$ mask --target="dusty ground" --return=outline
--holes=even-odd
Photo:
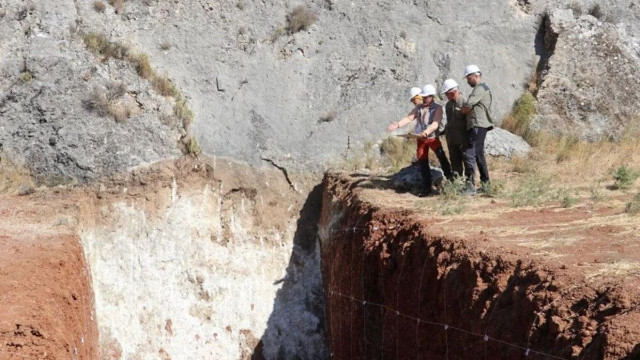
[[[359,174],[338,174],[327,179],[322,223],[327,233],[323,246],[325,287],[329,294],[328,307],[332,349],[337,358],[378,358],[523,359],[526,349],[536,350],[528,358],[547,359],[546,353],[561,359],[640,359],[640,217],[624,212],[630,193],[608,191],[597,202],[586,196],[578,196],[576,204],[566,208],[555,198],[535,207],[514,207],[508,196],[460,198],[445,201],[443,196],[420,198],[386,188],[385,179]],[[452,215],[442,215],[442,209],[453,205],[461,207]],[[442,323],[465,331],[443,332]],[[483,341],[482,334],[487,334],[489,341]]]

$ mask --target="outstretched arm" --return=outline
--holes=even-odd
[[[408,124],[415,119],[415,118],[417,114],[417,107],[415,107],[412,110],[407,116],[396,122],[392,122],[387,128],[387,131],[391,132]]]

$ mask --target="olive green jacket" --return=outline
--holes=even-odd
[[[467,128],[469,129],[474,127],[478,127],[492,129],[494,124],[491,114],[492,96],[490,88],[484,83],[478,83],[473,89],[467,101],[466,106],[470,107],[471,111],[467,115]]]
[[[467,135],[467,120],[465,115],[461,113],[461,109],[466,101],[465,97],[459,92],[457,99],[446,102],[445,109],[447,121],[445,132],[447,143],[454,145],[462,145],[466,143]]]

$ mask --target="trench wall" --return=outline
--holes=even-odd
[[[569,279],[559,280],[552,270],[534,262],[526,262],[516,254],[487,251],[477,244],[433,233],[429,222],[406,210],[377,208],[360,197],[356,180],[344,174],[326,174],[324,181],[323,205],[319,229],[322,252],[322,269],[327,300],[327,323],[331,353],[335,359],[548,359],[636,359],[629,352],[633,346],[627,349],[615,344],[622,333],[607,333],[606,317],[593,311],[606,302],[602,294],[589,298],[573,297]]]
[[[301,357],[323,359],[326,355],[322,312],[316,314],[315,309],[324,309],[318,254],[315,250],[315,237],[303,244],[294,238],[301,237],[297,222],[304,198],[287,190],[289,186],[280,187],[281,174],[258,174],[253,170],[235,168],[222,170],[214,176],[189,175],[186,179],[164,175],[159,179],[146,179],[143,186],[115,186],[113,195],[108,188],[86,206],[81,237],[92,277],[102,359],[268,359]],[[280,199],[290,200],[275,204],[273,199],[283,189]]]

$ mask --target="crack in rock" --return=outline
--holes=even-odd
[[[291,189],[300,194],[300,192],[295,185],[291,180],[285,167],[279,165],[275,163],[275,161],[271,159],[263,157],[260,159],[269,163],[273,166],[280,170],[283,174],[285,178],[289,185],[290,185]]]

